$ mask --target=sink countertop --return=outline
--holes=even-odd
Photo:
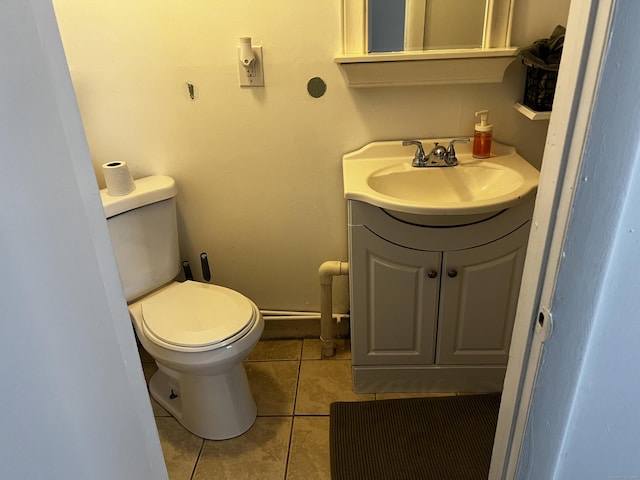
[[[493,141],[491,158],[485,159],[472,158],[472,143],[455,145],[459,165],[452,167],[412,167],[411,163],[415,152],[415,146],[403,146],[401,140],[374,142],[343,156],[343,174],[345,198],[362,201],[391,211],[427,215],[463,215],[496,212],[516,205],[535,192],[538,184],[539,172],[517,153],[516,148]],[[423,139],[424,150],[427,154],[436,142],[446,146],[451,139]]]

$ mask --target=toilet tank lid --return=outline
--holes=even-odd
[[[102,201],[105,214],[107,219],[125,212],[147,205],[171,198],[175,197],[177,193],[177,187],[174,179],[168,176],[150,176],[134,180],[136,188],[129,194],[122,196],[113,196],[109,195],[106,188],[100,190],[100,194]]]

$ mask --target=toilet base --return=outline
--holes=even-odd
[[[257,416],[257,406],[252,396],[243,363],[232,366],[230,370],[216,375],[202,376],[177,372],[157,362],[159,369],[152,377],[149,383],[150,395],[188,430],[200,437],[213,440],[223,440],[239,436],[251,428]]]

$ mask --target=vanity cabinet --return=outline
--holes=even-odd
[[[437,363],[443,365],[506,365],[520,286],[529,231],[529,224],[525,224],[506,236],[488,244],[463,250],[443,253],[439,318]]]
[[[526,250],[533,200],[487,217],[460,218],[461,225],[436,218],[398,214],[360,201],[349,200],[349,238],[352,354],[354,386],[357,392],[448,391],[496,391],[502,388]]]
[[[422,365],[433,364],[435,360],[435,344],[439,295],[439,278],[436,272],[440,270],[441,254],[437,252],[415,250],[391,244],[370,231],[364,226],[354,226],[350,228],[353,253],[350,257],[350,271],[351,289],[355,294],[351,302],[352,334],[352,355],[357,365],[389,365],[393,364]]]

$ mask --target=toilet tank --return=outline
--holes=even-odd
[[[100,191],[108,227],[126,299],[129,302],[173,280],[180,270],[175,197],[178,191],[175,182],[170,176],[151,176],[135,180],[136,189],[129,194],[117,197],[110,196],[105,188]]]

